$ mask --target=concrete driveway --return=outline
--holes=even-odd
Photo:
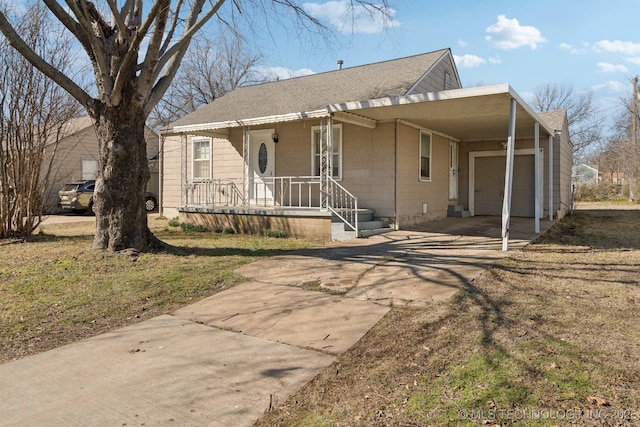
[[[506,255],[501,249],[499,218],[475,218],[438,220],[424,227],[341,243],[258,261],[237,270],[251,280],[175,312],[47,352],[0,365],[0,426],[59,425],[250,426],[267,409],[299,389],[356,342],[395,305],[423,308],[434,302],[448,298],[492,263]],[[524,246],[533,236],[533,221],[514,218],[511,227],[512,247]],[[543,229],[551,224],[544,220]]]

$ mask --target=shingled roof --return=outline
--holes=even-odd
[[[449,48],[423,54],[338,70],[239,88],[217,99],[211,103],[171,124],[168,129],[184,126],[232,121],[240,121],[248,119],[314,111],[321,109],[331,104],[353,101],[361,101],[379,98],[407,95],[415,84],[443,57],[451,52]]]
[[[554,110],[542,112],[539,112],[538,115],[552,128],[557,131],[564,131],[565,120],[566,114],[566,110],[562,109],[557,109],[559,110]]]

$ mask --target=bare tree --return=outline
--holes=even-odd
[[[99,170],[94,194],[96,218],[96,231],[93,243],[93,249],[120,250],[130,248],[142,251],[162,244],[149,231],[144,204],[144,191],[149,178],[144,133],[146,119],[170,86],[194,36],[228,4],[227,15],[233,17],[263,17],[265,21],[280,24],[286,19],[298,27],[324,32],[328,28],[304,10],[302,1],[288,0],[159,0],[152,1],[134,0],[104,0],[100,6],[86,0],[52,0],[42,0],[59,21],[60,20],[85,51],[92,65],[95,79],[95,96],[84,89],[68,75],[29,47],[2,13],[0,13],[0,30],[12,46],[37,68],[60,85],[81,103],[95,123],[98,140]],[[374,13],[388,14],[387,0],[374,1],[352,0],[351,7],[363,6]]]
[[[0,40],[0,66],[4,71],[0,78],[0,237],[29,235],[40,223],[49,183],[49,177],[55,156],[55,149],[65,122],[79,112],[79,105],[61,88],[37,70],[3,40]],[[71,58],[71,49],[60,28],[56,28],[43,5],[35,4],[14,20],[14,27],[31,49],[63,70],[67,68]]]
[[[212,39],[201,37],[194,39],[171,86],[150,115],[150,127],[155,128],[165,126],[183,116],[190,113],[203,106],[212,102],[217,98],[243,85],[261,82],[266,79],[255,69],[262,59],[261,55],[250,52],[241,35],[231,31]]]
[[[530,102],[537,111],[549,111],[559,109],[566,110],[571,141],[574,147],[574,160],[579,161],[591,145],[601,139],[602,133],[603,119],[593,101],[593,94],[591,90],[575,92],[571,84],[550,84],[537,87]]]

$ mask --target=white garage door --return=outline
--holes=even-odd
[[[497,156],[493,157],[475,157],[474,215],[501,215],[504,194],[505,156]],[[534,174],[535,162],[533,155],[515,155],[514,160],[514,169],[512,193],[511,215],[519,217],[535,217],[535,178]]]

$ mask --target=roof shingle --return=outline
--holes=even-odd
[[[183,126],[239,120],[318,110],[328,105],[344,102],[369,100],[379,98],[405,95],[412,87],[443,55],[451,52],[448,48],[424,54],[305,76],[239,88],[217,99],[211,103],[171,124],[168,129]]]

